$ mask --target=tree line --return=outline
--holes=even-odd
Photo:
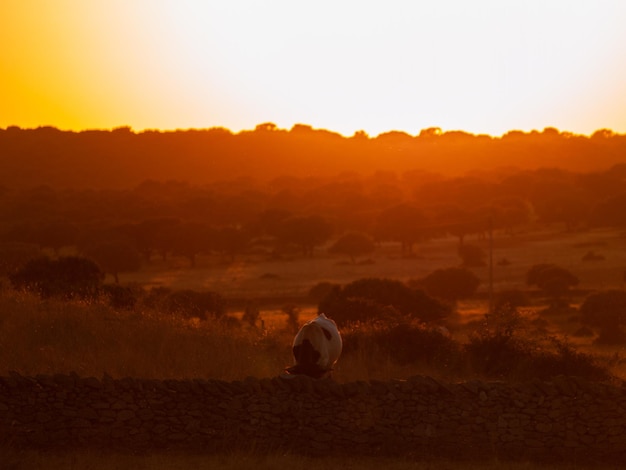
[[[199,254],[216,253],[228,261],[249,253],[311,257],[319,247],[332,242],[331,251],[353,260],[374,250],[375,242],[397,242],[405,254],[410,254],[417,244],[426,240],[451,235],[458,237],[460,256],[480,263],[480,257],[466,241],[469,235],[483,235],[491,229],[508,234],[532,225],[550,225],[572,230],[590,227],[626,227],[626,163],[601,172],[579,173],[559,169],[503,170],[462,177],[450,177],[422,172],[400,175],[384,171],[365,177],[353,174],[324,178],[281,177],[264,184],[241,180],[222,181],[201,186],[175,181],[146,181],[129,190],[84,190],[54,189],[48,186],[0,191],[0,248],[14,252],[28,251],[27,245],[59,252],[64,247],[77,247],[80,252],[102,261],[113,276],[158,257],[181,256],[193,267]],[[11,257],[5,252],[2,263],[10,270]]]
[[[265,122],[254,129],[235,133],[223,128],[166,131],[148,130],[137,133],[126,127],[109,130],[62,131],[52,127],[29,129],[9,127],[0,131],[0,186],[24,188],[45,184],[55,187],[82,189],[130,189],[146,179],[162,180],[173,179],[200,185],[233,178],[254,178],[265,182],[278,176],[329,176],[348,171],[358,171],[366,175],[377,170],[403,172],[418,170],[459,175],[471,170],[510,167],[522,169],[536,169],[540,167],[558,167],[577,172],[601,171],[622,161],[626,146],[626,136],[602,128],[589,137],[549,128],[539,131],[524,132],[513,130],[499,137],[430,128],[413,135],[398,131],[391,131],[372,137],[361,131],[347,137],[325,129],[315,129],[308,125],[298,124],[287,130]]]

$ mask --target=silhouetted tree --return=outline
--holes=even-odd
[[[336,288],[340,288],[342,286],[327,281],[323,281],[316,284],[309,289],[307,297],[314,302],[318,303],[324,298],[329,295],[332,290]]]
[[[126,242],[113,240],[96,243],[85,250],[85,254],[91,258],[99,265],[103,272],[110,274],[114,277],[115,283],[119,285],[119,274],[125,272],[134,272],[139,270],[141,266],[141,262],[139,253],[133,246]]]
[[[422,210],[410,204],[401,204],[382,211],[376,223],[375,234],[381,240],[389,240],[396,241],[401,243],[403,253],[412,253],[414,244],[427,238],[428,234],[427,227],[428,222]]]
[[[73,256],[68,256],[53,260],[47,257],[35,258],[8,277],[15,289],[25,289],[36,293],[43,298],[57,296],[67,299],[83,299],[96,296],[100,285],[104,278],[104,274],[94,262],[85,258]]]
[[[102,293],[107,299],[110,306],[116,309],[132,310],[136,305],[138,298],[137,292],[131,286],[122,286],[118,284],[104,284],[101,289]]]
[[[204,292],[200,292],[192,290],[175,291],[168,295],[165,301],[166,311],[170,313],[175,313],[187,318],[198,318],[205,321],[208,317],[221,318],[225,312],[225,302],[221,295],[217,293],[208,291]]]
[[[402,282],[389,279],[366,278],[352,282],[342,287],[336,287],[319,303],[318,312],[326,314],[333,319],[340,325],[345,325],[349,323],[372,320],[387,321],[398,321],[402,316],[427,322],[441,320],[451,313],[449,307],[434,299],[421,290],[415,290],[410,288]]]
[[[10,242],[0,243],[0,277],[7,276],[16,271],[32,259],[40,257],[42,253],[39,246],[30,243]]]
[[[329,252],[336,254],[343,254],[349,256],[354,265],[357,256],[365,255],[371,253],[375,250],[375,244],[367,235],[360,233],[349,233],[342,236],[329,248]]]
[[[520,307],[529,305],[530,301],[527,293],[521,290],[513,289],[515,290],[507,290],[496,293],[494,304],[494,310],[501,313],[507,311],[516,311]]]
[[[204,224],[187,222],[172,226],[168,228],[168,239],[171,244],[171,250],[173,254],[187,258],[192,268],[196,267],[196,258],[198,254],[208,251],[213,248],[214,230],[210,227]]]
[[[315,247],[327,241],[332,234],[332,227],[329,221],[322,217],[313,215],[315,216],[296,216],[283,220],[277,230],[278,240],[283,244],[292,244],[299,247],[304,256],[312,257]]]
[[[626,140],[623,135],[601,131],[590,138],[557,132],[530,132],[512,131],[499,138],[456,131],[442,132],[439,128],[423,129],[417,138],[398,132],[389,132],[373,138],[358,133],[355,137],[344,137],[334,132],[301,124],[288,131],[278,128],[274,123],[263,123],[253,131],[245,130],[237,133],[221,128],[167,132],[149,130],[140,132],[124,129],[110,131],[92,130],[80,132],[66,132],[47,127],[36,129],[0,129],[0,167],[7,170],[0,177],[0,184],[13,187],[34,187],[45,184],[55,187],[123,188],[132,187],[147,179],[157,181],[180,180],[202,185],[231,178],[233,174],[253,176],[266,181],[276,177],[277,168],[281,174],[302,177],[334,175],[357,166],[365,173],[383,170],[405,171],[413,168],[419,159],[421,169],[432,171],[443,171],[459,174],[475,168],[486,170],[504,165],[519,168],[560,166],[581,171],[608,167],[622,161]],[[53,211],[58,204],[45,194],[27,207],[29,216]],[[205,158],[210,148],[211,161]]]
[[[591,294],[586,298],[580,308],[581,318],[582,322],[588,325],[599,327],[601,331],[600,336],[597,341],[600,343],[615,344],[626,344],[626,335],[623,329],[626,324],[626,291],[616,290],[610,290]]]
[[[464,244],[458,247],[458,253],[462,260],[462,265],[465,267],[478,267],[485,266],[485,259],[486,255],[484,251],[480,246]]]
[[[213,246],[216,250],[225,254],[233,261],[238,254],[244,253],[250,244],[251,238],[249,231],[239,227],[224,227],[213,230]]]
[[[590,217],[591,222],[594,226],[615,227],[621,228],[626,227],[626,212],[624,209],[626,206],[626,192],[621,193],[613,196],[599,203],[592,209]]]
[[[544,291],[547,295],[555,300],[559,300],[568,293],[570,288],[578,285],[579,279],[567,269],[551,264],[538,264],[533,266],[527,271],[526,281],[529,286],[535,286]]]
[[[146,262],[149,262],[153,253],[158,251],[165,260],[167,254],[167,250],[172,248],[167,243],[167,230],[170,228],[180,224],[180,220],[173,217],[163,217],[144,220],[134,226],[133,235],[134,242],[138,251],[142,254]]]
[[[51,248],[56,255],[61,248],[74,245],[78,237],[78,229],[74,224],[66,221],[55,221],[57,222],[41,223],[32,227],[31,240],[39,245],[43,248]]]
[[[439,269],[431,273],[422,279],[415,282],[415,284],[423,287],[429,295],[442,299],[455,302],[461,299],[473,296],[480,284],[480,280],[473,272],[463,268],[451,267],[453,268]]]

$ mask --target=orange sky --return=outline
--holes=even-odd
[[[52,125],[63,129],[110,128],[128,124],[136,130],[224,126],[236,131],[270,121],[286,129],[300,122],[350,135],[360,128],[373,135],[395,129],[413,134],[432,126],[498,135],[512,129],[531,130],[550,126],[584,135],[604,127],[626,134],[626,1],[620,0],[403,0],[319,0],[315,2],[281,0],[1,0],[0,7],[0,127]]]

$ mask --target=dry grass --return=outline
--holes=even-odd
[[[246,377],[275,377],[292,363],[291,346],[294,330],[289,329],[285,314],[279,309],[271,309],[260,312],[264,327],[252,327],[233,318],[222,321],[187,320],[146,309],[134,311],[117,311],[101,303],[64,302],[55,300],[42,301],[33,296],[6,290],[0,293],[0,375],[15,371],[24,375],[67,373],[75,372],[80,375],[100,377],[106,374],[114,378],[131,377],[165,379],[214,378],[225,380],[240,380]],[[363,330],[360,341],[350,339],[348,331],[344,332],[349,343],[334,373],[335,380],[342,383],[360,380],[387,380],[421,374],[452,381],[479,378],[454,356],[450,358],[451,363],[424,360],[400,365],[390,351],[377,344],[374,331]],[[551,336],[565,337],[564,331],[572,330],[571,314],[549,316],[534,324],[533,319],[540,318],[535,308],[525,311],[528,318],[525,334],[535,342]],[[450,326],[455,341],[466,344],[470,333],[484,318],[485,304],[474,301],[460,305],[460,312],[451,319]],[[626,370],[623,348],[598,348],[592,344],[593,338],[566,338],[579,350],[599,357],[601,365],[606,365],[619,377],[626,377]],[[315,314],[315,309],[301,309],[300,323]],[[411,347],[403,343],[397,347]]]
[[[13,370],[25,375],[77,372],[85,376],[165,378],[219,378],[223,380],[275,376],[291,361],[290,345],[293,332],[289,331],[280,304],[265,308],[260,312],[266,328],[244,328],[223,322],[194,322],[165,316],[154,311],[118,312],[102,304],[68,303],[51,300],[43,302],[34,297],[0,289],[0,375]],[[145,286],[160,285],[176,288],[209,289],[228,295],[247,298],[261,297],[302,296],[318,281],[345,283],[363,277],[387,277],[404,280],[421,277],[438,268],[457,265],[456,239],[449,238],[424,244],[415,259],[402,259],[384,246],[377,255],[374,264],[338,265],[335,258],[320,256],[312,260],[277,262],[253,260],[240,260],[229,266],[202,264],[195,271],[182,266],[164,266],[157,262],[137,273],[122,277]],[[0,446],[0,469],[119,469],[256,468],[260,470],[278,468],[315,470],[319,468],[369,469],[383,467],[387,469],[565,469],[582,468],[575,464],[539,467],[535,464],[493,461],[480,463],[436,461],[413,462],[404,459],[350,458],[312,459],[294,455],[263,455],[244,453],[213,456],[170,453],[135,455],[93,451],[58,453],[19,450]],[[562,265],[579,275],[582,288],[622,287],[623,272],[626,267],[626,238],[607,231],[575,234],[531,234],[496,239],[496,259],[507,258],[513,264],[495,269],[496,287],[523,288],[525,271],[534,263],[547,262]],[[401,378],[416,374],[436,375],[440,372],[414,366],[399,366],[374,346],[361,347],[342,357],[334,376],[337,381]],[[543,316],[530,331],[530,335],[553,334],[567,337],[579,350],[599,356],[618,377],[626,378],[626,351],[620,347],[596,347],[592,338],[577,338],[572,335],[579,326],[574,312]],[[482,319],[486,309],[484,299],[461,303],[449,325],[455,340],[464,341],[472,324]],[[579,259],[590,246],[605,255],[607,262],[585,263]],[[310,305],[299,305],[301,322],[308,319],[316,310]],[[540,305],[525,311],[530,318],[537,318]],[[486,269],[476,269],[485,289]]]
[[[0,375],[15,371],[23,375],[51,374],[76,372],[80,375],[100,377],[106,374],[114,378],[129,377],[166,379],[213,378],[224,380],[241,380],[248,376],[261,377],[275,377],[292,363],[291,347],[294,331],[287,328],[284,314],[278,310],[263,311],[265,328],[254,328],[237,321],[198,321],[176,318],[153,311],[118,312],[105,305],[51,300],[41,301],[34,296],[10,291],[0,292],[0,349],[4,352],[0,357]],[[426,369],[420,365],[400,366],[374,344],[360,344],[356,350],[344,355],[333,376],[339,383],[361,380],[401,378],[417,374],[438,375],[437,371]],[[300,316],[302,322],[314,313],[306,309]]]
[[[458,266],[461,261],[457,254],[458,238],[446,237],[425,242],[416,247],[416,254],[411,257],[402,257],[397,244],[381,244],[371,256],[372,263],[347,264],[338,262],[339,258],[329,255],[322,246],[312,259],[289,259],[275,260],[257,256],[239,257],[235,262],[226,264],[215,258],[200,256],[195,269],[189,269],[187,262],[173,257],[165,264],[156,258],[139,272],[122,274],[122,282],[134,282],[147,286],[167,286],[176,289],[213,290],[227,296],[250,297],[272,297],[305,295],[312,286],[321,281],[328,281],[343,284],[365,277],[393,278],[405,281],[424,277],[436,269]],[[523,232],[513,236],[496,233],[494,237],[494,282],[496,289],[525,288],[525,275],[530,266],[540,263],[553,263],[569,269],[580,278],[581,287],[588,289],[619,288],[624,286],[623,273],[626,268],[626,236],[613,230],[592,230],[579,232],[547,231]],[[590,247],[605,257],[604,261],[586,262],[581,259]],[[488,269],[484,267],[473,269],[482,281],[480,288],[483,292],[487,289]],[[471,236],[465,243],[478,245],[487,251],[488,241]],[[505,258],[511,263],[506,266],[496,264]]]
[[[41,301],[33,296],[6,291],[0,295],[0,374],[13,370],[25,375],[64,373],[76,372],[81,375],[98,377],[107,374],[116,378],[128,376],[150,378],[220,378],[226,380],[240,379],[249,376],[273,376],[290,362],[289,338],[280,338],[280,330],[264,331],[230,326],[222,322],[187,321],[148,311],[140,312],[117,312],[102,304],[67,303],[53,300]]]

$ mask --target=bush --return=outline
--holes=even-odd
[[[406,323],[401,323],[396,325],[387,325],[377,331],[374,339],[378,345],[384,349],[396,363],[402,365],[418,363],[445,368],[457,363],[460,351],[459,344],[436,329],[431,329],[422,325]]]
[[[550,297],[558,298],[566,294],[569,290],[569,288],[578,285],[579,279],[567,269],[551,264],[538,264],[532,266],[527,273],[527,284],[531,286],[535,285],[546,293]]]
[[[580,308],[581,319],[584,324],[600,328],[600,333],[598,337],[595,341],[596,344],[609,345],[626,344],[626,332],[624,332],[624,326],[626,323],[626,292],[619,290],[610,290],[591,294],[584,301]]]
[[[68,256],[53,260],[47,257],[39,257],[28,262],[21,268],[9,276],[11,282],[14,288],[27,290],[37,293],[41,298],[60,297],[66,299],[78,299],[95,298],[98,293],[99,287],[104,278],[104,274],[94,262],[85,258],[73,256]]]
[[[482,332],[472,334],[469,341],[463,348],[472,371],[482,376],[500,378],[506,378],[513,374],[516,369],[519,369],[522,364],[529,361],[531,354],[528,344],[516,337],[503,331],[480,331]]]
[[[581,318],[582,322],[589,325],[609,329],[619,329],[626,324],[626,291],[616,290],[607,290],[609,291],[597,292],[589,295],[584,301],[580,308]]]
[[[422,324],[402,319],[398,322],[382,322],[374,321],[354,323],[348,328],[342,331],[344,343],[344,356],[365,351],[375,351],[379,354],[372,356],[379,362],[389,359],[392,363],[402,366],[413,366],[417,368],[426,368],[430,371],[447,372],[449,376],[457,372],[462,361],[460,344],[436,329],[430,328]]]
[[[599,345],[605,345],[609,346],[614,345],[622,345],[626,344],[626,334],[622,328],[609,328],[605,327],[600,329],[598,337],[594,340],[594,344]]]
[[[496,294],[494,301],[494,309],[497,311],[501,311],[507,309],[512,309],[516,310],[520,307],[530,305],[530,300],[527,294],[522,290],[512,290],[502,291]]]
[[[559,375],[574,376],[596,381],[605,381],[611,379],[611,375],[607,368],[598,364],[595,358],[591,355],[577,351],[569,344],[552,337],[554,351],[543,351],[533,357],[532,366],[533,371],[537,371],[533,375],[541,379],[548,379]]]
[[[462,265],[465,267],[481,267],[486,265],[485,259],[486,255],[483,249],[476,245],[461,245],[458,249],[458,253],[462,260]]]
[[[339,287],[338,285],[327,281],[323,281],[318,283],[312,287],[308,292],[308,298],[313,301],[318,303],[328,295],[330,294],[335,287]]]
[[[223,298],[218,294],[214,292],[199,292],[191,290],[181,290],[170,293],[165,302],[166,309],[168,313],[178,314],[187,318],[198,318],[205,321],[209,317],[221,318],[225,312],[225,304]]]
[[[318,309],[320,313],[324,313],[335,320],[339,326],[355,322],[373,320],[379,320],[388,321],[398,316],[411,318],[426,322],[443,319],[450,313],[450,308],[420,290],[411,289],[400,281],[385,279],[366,278],[349,283],[343,287],[337,286],[319,303]]]
[[[480,279],[472,272],[467,269],[454,267],[445,269],[438,269],[416,283],[424,288],[428,294],[438,298],[454,302],[460,299],[470,297],[474,295],[480,283]]]
[[[102,292],[107,299],[110,306],[116,309],[132,310],[135,306],[138,299],[135,290],[128,286],[122,286],[118,284],[106,284],[102,286]]]
[[[352,263],[354,264],[357,256],[365,255],[371,253],[375,250],[375,245],[369,236],[361,233],[348,233],[339,238],[329,249],[329,253],[340,254],[344,254],[350,257]]]
[[[0,244],[0,276],[9,275],[15,272],[22,267],[29,261],[36,258],[41,257],[41,251],[38,245],[18,242],[4,242]]]
[[[171,288],[160,286],[156,287],[152,287],[148,292],[143,298],[143,305],[149,309],[158,311],[162,311],[166,310],[167,299],[173,291]]]
[[[116,283],[119,283],[119,274],[125,272],[134,272],[139,270],[141,266],[140,254],[133,246],[128,243],[114,240],[97,243],[86,249],[86,254],[96,262],[105,273],[111,274],[114,278]]]
[[[484,377],[513,380],[530,380],[534,378],[545,380],[561,375],[577,376],[590,380],[609,380],[611,376],[608,370],[597,363],[593,356],[576,351],[571,345],[555,338],[538,338],[525,335],[522,318],[516,311],[509,310],[501,312],[501,318],[487,318],[480,328],[471,335],[469,341],[463,348],[472,371]]]

